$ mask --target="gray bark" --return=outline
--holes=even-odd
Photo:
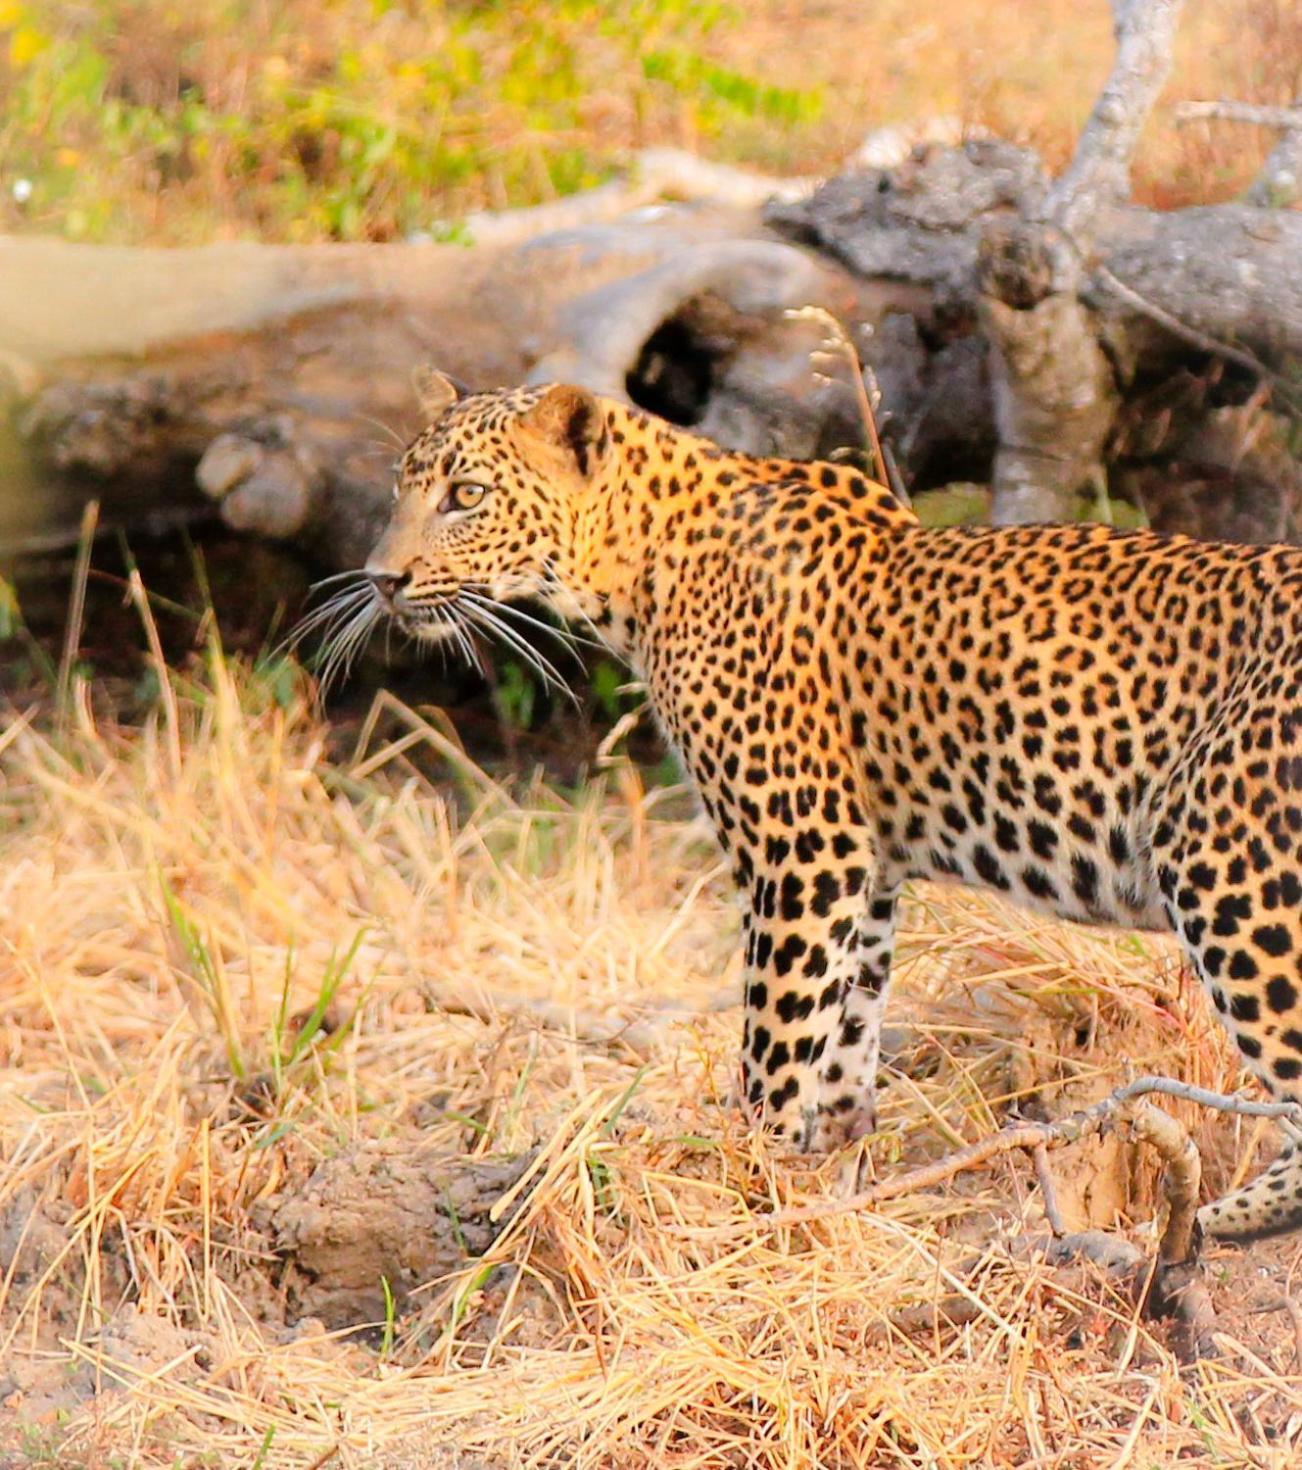
[[[393,460],[420,423],[410,374],[431,361],[475,386],[565,378],[620,397],[667,319],[699,337],[710,402],[697,404],[703,428],[741,449],[815,454],[843,406],[814,383],[807,366],[818,329],[795,330],[781,316],[785,309],[817,303],[850,320],[874,319],[903,293],[856,282],[844,269],[765,235],[752,211],[669,209],[655,222],[596,224],[509,247],[213,247],[191,251],[99,249],[38,240],[0,240],[0,335],[17,440],[0,432],[0,461],[14,466],[0,489],[0,548],[49,544],[74,536],[80,501],[92,494],[106,501],[106,527],[134,495],[147,513],[201,515],[207,502],[234,528],[300,541],[331,565],[359,565],[384,518]]]
[[[1302,480],[1274,406],[1298,406],[1287,379],[1302,348],[1302,214],[1244,203],[1160,214],[1127,205],[1129,159],[1167,66],[1180,0],[1119,0],[1117,61],[1067,171],[1051,184],[1034,154],[993,139],[919,149],[898,168],[854,171],[799,199],[790,188],[757,219],[753,179],[675,164],[689,192],[720,189],[732,203],[660,209],[654,218],[609,219],[621,199],[611,188],[544,210],[552,234],[522,240],[540,216],[483,221],[480,246],[290,247],[223,246],[194,251],[99,250],[40,240],[0,240],[0,398],[17,433],[0,433],[0,548],[72,537],[87,494],[104,499],[153,487],[150,516],[214,513],[240,529],[299,540],[335,566],[359,564],[383,515],[396,448],[420,425],[410,371],[430,361],[474,385],[562,379],[641,401],[737,449],[807,458],[860,442],[853,395],[809,370],[817,329],[783,320],[784,308],[819,304],[848,323],[883,387],[888,448],[922,481],[992,478],[995,520],[1068,519],[1111,471],[1201,534],[1302,535]],[[1134,414],[1168,378],[1180,391],[1156,413],[1157,435],[1135,427]],[[1298,132],[1288,132],[1262,180],[1287,178]],[[1240,369],[1241,383],[1223,383],[1225,365]],[[1195,507],[1180,485],[1203,486]],[[644,203],[644,180],[625,199]]]
[[[1262,208],[1286,209],[1302,201],[1302,129],[1294,128],[1285,132],[1268,157],[1262,169],[1245,195],[1245,203]],[[1302,96],[1294,102],[1294,112],[1302,108]]]
[[[1101,209],[1126,201],[1130,195],[1130,165],[1141,131],[1169,74],[1183,0],[1112,0],[1117,49],[1113,68],[1086,123],[1071,162],[1051,188],[1046,200],[1045,217],[1071,238],[1084,243],[1092,233],[1094,220]]]

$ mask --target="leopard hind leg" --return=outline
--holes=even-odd
[[[1302,1102],[1302,742],[1291,725],[1268,732],[1279,758],[1251,762],[1241,773],[1235,770],[1236,746],[1228,741],[1214,747],[1207,762],[1189,769],[1180,788],[1170,794],[1155,835],[1156,874],[1167,915],[1244,1061],[1275,1101]],[[1302,1146],[1291,1142],[1261,1174],[1200,1210],[1199,1221],[1208,1235],[1249,1240],[1302,1227]],[[1246,792],[1257,796],[1236,808],[1224,799],[1235,775]]]

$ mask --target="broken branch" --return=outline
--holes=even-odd
[[[773,1226],[787,1226],[860,1210],[912,1193],[923,1191],[1007,1153],[1044,1147],[1052,1149],[1096,1135],[1115,1118],[1128,1111],[1128,1104],[1150,1092],[1170,1096],[1228,1113],[1276,1118],[1290,1135],[1302,1139],[1302,1105],[1291,1103],[1268,1103],[1217,1093],[1163,1077],[1144,1076],[1124,1085],[1090,1107],[1053,1122],[1016,1122],[985,1138],[928,1164],[899,1173],[849,1197],[776,1212],[768,1219]]]
[[[1268,106],[1229,100],[1213,101],[1188,101],[1176,104],[1173,109],[1174,120],[1180,125],[1199,120],[1218,119],[1282,130],[1302,130],[1302,107]]]
[[[1071,163],[1049,191],[1046,215],[1073,238],[1085,236],[1102,207],[1123,203],[1130,194],[1129,166],[1141,131],[1172,66],[1175,36],[1183,0],[1113,0],[1117,46],[1113,69],[1086,123]]]

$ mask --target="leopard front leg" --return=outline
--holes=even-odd
[[[825,1105],[827,1060],[837,1049],[846,1000],[861,976],[865,889],[870,875],[863,865],[835,858],[831,850],[819,847],[816,861],[794,863],[781,868],[768,866],[749,883],[750,910],[746,923],[746,1022],[743,1049],[744,1092],[754,1116],[803,1151],[828,1151],[846,1140],[846,1117],[833,1115]]]
[[[842,999],[835,1030],[825,1051],[821,1072],[820,1109],[825,1118],[824,1132],[846,1144],[876,1131],[876,1083],[880,1057],[881,1029],[892,962],[899,886],[873,889],[860,930],[855,974]]]

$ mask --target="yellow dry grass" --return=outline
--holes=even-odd
[[[618,765],[577,794],[497,782],[464,757],[439,718],[388,710],[404,733],[331,764],[323,726],[302,695],[279,704],[260,680],[211,650],[204,664],[167,681],[153,718],[132,731],[100,724],[76,687],[60,727],[12,711],[0,741],[0,1458],[4,1464],[299,1467],[504,1466],[1288,1466],[1302,1443],[1302,1383],[1286,1321],[1240,1310],[1287,1287],[1299,1250],[1213,1254],[1212,1282],[1224,1330],[1218,1360],[1182,1367],[1159,1329],[1085,1269],[1053,1270],[1013,1248],[1040,1220],[1031,1172],[1019,1159],[925,1197],[779,1229],[773,1209],[821,1200],[838,1188],[838,1166],[781,1157],[726,1107],[738,1027],[736,921],[725,873],[679,794],[645,790],[633,769]],[[1232,1088],[1235,1067],[1165,942],[1049,924],[956,889],[915,894],[903,936],[895,1011],[928,1061],[887,1088],[875,1168],[926,1159],[996,1128],[1011,1092],[1034,1087],[1047,1105],[1120,1080],[1129,1065]],[[405,1315],[360,1337],[291,1321],[261,1212],[297,1189],[317,1163],[381,1138],[471,1161],[537,1147],[519,1211],[488,1254],[425,1286]],[[1213,1187],[1256,1138],[1252,1128],[1173,1104],[1205,1149]],[[943,1298],[961,1297],[971,1321],[910,1331],[893,1313]],[[1150,1164],[1121,1156],[1121,1187],[1142,1219],[1154,1197]],[[329,1001],[329,1034],[299,1044],[287,1019]],[[1055,1154],[1066,1191],[1080,1165]]]

